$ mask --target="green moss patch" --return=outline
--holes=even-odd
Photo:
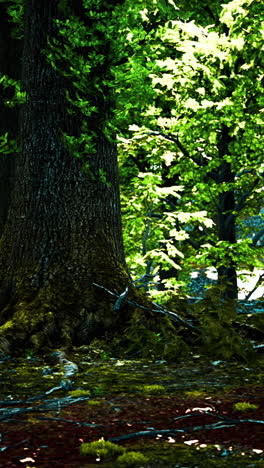
[[[250,411],[252,410],[256,410],[258,409],[258,405],[252,404],[248,402],[238,402],[234,404],[233,407],[235,411],[244,412]]]
[[[76,397],[81,396],[88,396],[90,395],[90,391],[89,390],[75,389],[77,390],[69,391],[68,395]]]
[[[144,464],[148,462],[148,458],[141,453],[133,451],[125,453],[124,454],[119,456],[117,459],[117,463],[118,463],[125,466],[142,466],[142,464]]]
[[[249,450],[243,450],[243,456],[231,447],[227,449],[217,444],[203,444],[199,442],[191,446],[177,443],[175,439],[174,443],[155,441],[142,441],[133,445],[133,450],[146,458],[147,462],[143,462],[138,466],[146,467],[187,468],[218,468],[235,467],[244,468],[248,467],[263,468],[263,461],[253,452]],[[131,447],[126,444],[127,449]],[[122,457],[118,457],[118,461]]]
[[[165,393],[166,391],[165,387],[162,385],[144,385],[136,388],[141,391],[141,393],[152,395],[157,395]]]
[[[103,440],[100,440],[89,443],[83,443],[80,447],[80,451],[81,455],[86,455],[93,456],[101,458],[113,457],[124,453],[125,452],[125,448],[111,442]]]
[[[95,406],[93,407],[97,406],[99,406],[103,403],[101,401],[97,400],[88,400],[87,402],[88,406]]]

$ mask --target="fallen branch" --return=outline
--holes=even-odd
[[[176,322],[180,323],[186,327],[199,334],[203,333],[196,327],[186,321],[180,317],[177,313],[170,311],[155,303],[153,304],[158,308],[154,309],[150,309],[126,298],[126,295],[128,290],[126,289],[120,296],[116,293],[114,293],[103,286],[96,283],[93,283],[93,285],[101,289],[102,289],[111,295],[118,298],[115,304],[116,307],[117,301],[119,306],[121,302],[125,301],[129,304],[147,311],[158,313],[161,313],[167,316],[172,320]]]
[[[26,439],[25,439],[21,441],[18,442],[18,443],[8,446],[0,447],[0,452],[2,452],[10,448],[14,448],[19,446],[29,441],[30,439],[28,438]]]
[[[226,416],[219,415],[218,413],[206,411],[200,411],[202,412],[184,415],[174,418],[174,420],[179,420],[191,417],[198,416],[202,414],[220,419],[222,421],[212,424],[207,424],[199,426],[189,426],[182,429],[175,429],[153,430],[141,431],[133,433],[122,435],[121,436],[108,439],[109,441],[114,443],[133,438],[140,437],[152,437],[160,435],[173,435],[178,433],[187,432],[193,432],[205,430],[213,430],[225,428],[233,427],[241,423],[264,424],[264,421],[260,420],[250,419],[238,419],[230,418]],[[227,424],[223,424],[224,421]]]
[[[223,416],[217,413],[206,412],[203,413],[210,416],[213,416],[219,419],[232,423],[249,423],[260,424],[264,424],[264,422],[263,420],[247,419],[238,419],[230,418],[227,416]]]
[[[89,397],[85,397],[83,396],[74,398],[73,396],[63,398],[54,400],[48,400],[43,404],[36,406],[17,408],[0,408],[0,421],[4,421],[13,420],[14,417],[27,413],[35,413],[42,412],[57,411],[56,412],[65,406],[77,403],[81,401],[85,401],[89,399]],[[26,403],[26,400],[21,403]]]
[[[203,426],[188,427],[181,429],[171,429],[157,430],[153,430],[141,431],[120,436],[119,437],[109,438],[108,441],[115,443],[120,441],[127,440],[132,438],[141,437],[152,437],[160,435],[174,435],[178,433],[182,433],[191,432],[202,430],[217,429],[227,427],[231,427],[235,425],[236,424],[227,424],[223,425],[220,425],[219,421],[218,423],[212,424],[203,425]]]

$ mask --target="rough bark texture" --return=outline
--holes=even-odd
[[[53,35],[55,29],[53,18],[58,16],[57,1],[29,0],[26,6],[22,80],[27,94],[27,103],[23,106],[20,125],[22,153],[17,162],[14,195],[7,222],[0,243],[0,352],[32,346],[39,351],[45,347],[87,343],[93,338],[127,321],[129,314],[128,307],[114,312],[112,297],[92,284],[97,283],[111,290],[123,291],[130,279],[125,265],[121,229],[117,159],[116,144],[108,141],[99,127],[97,134],[97,152],[92,161],[93,174],[99,175],[99,168],[104,170],[110,186],[101,181],[99,177],[91,178],[82,171],[83,162],[66,151],[60,137],[59,128],[76,135],[79,131],[77,118],[71,119],[66,111],[65,88],[69,85],[47,62],[41,51],[46,45],[47,35]]]

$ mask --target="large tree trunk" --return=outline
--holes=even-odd
[[[91,338],[103,335],[106,330],[113,330],[128,319],[129,309],[114,310],[112,297],[94,285],[99,284],[111,290],[123,291],[130,280],[125,264],[121,228],[117,158],[116,144],[108,141],[99,126],[97,134],[97,151],[93,158],[92,170],[95,177],[90,177],[82,170],[83,162],[68,152],[61,141],[59,129],[78,134],[80,122],[72,119],[66,111],[65,90],[67,83],[47,62],[41,51],[47,44],[47,34],[52,35],[55,29],[53,18],[58,16],[57,1],[31,0],[26,3],[23,63],[23,84],[27,94],[27,103],[22,107],[20,132],[22,153],[17,162],[14,196],[0,244],[0,351],[11,351],[31,346],[37,350],[42,350],[46,347],[88,343]],[[100,180],[99,169],[105,172],[109,185]]]

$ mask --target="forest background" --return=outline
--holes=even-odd
[[[86,20],[75,12],[69,1],[56,2],[62,17],[56,19],[57,36],[48,35],[47,47],[41,49],[47,63],[73,84],[73,89],[66,91],[69,113],[83,116],[81,131],[68,133],[64,128],[60,136],[66,149],[78,160],[86,177],[105,188],[105,198],[113,186],[106,159],[94,172],[93,158],[98,150],[96,123],[101,122],[105,138],[114,145],[117,137],[118,145],[123,231],[126,259],[135,287],[166,306],[173,304],[174,298],[185,297],[190,273],[194,269],[214,266],[218,274],[218,288],[214,289],[215,303],[237,299],[237,271],[243,269],[250,271],[263,268],[263,225],[255,229],[246,220],[253,216],[263,217],[259,210],[263,205],[263,153],[261,139],[263,123],[263,70],[261,60],[263,45],[263,12],[260,0],[236,0],[222,4],[218,2],[195,2],[190,9],[187,3],[168,0],[115,2],[110,6],[99,0],[87,0],[82,2]],[[0,145],[1,157],[1,234],[6,229],[12,195],[16,156],[21,150],[18,136],[18,109],[26,103],[26,93],[19,78],[21,72],[15,59],[8,74],[1,72],[2,112],[10,111],[8,132],[3,119]],[[20,44],[24,36],[24,1],[1,2],[10,19],[10,40]],[[107,93],[115,103],[109,111],[101,102]],[[4,312],[4,324],[10,315],[10,308]],[[101,72],[107,58],[107,73]],[[7,333],[4,329],[4,338],[11,333],[11,326]]]
[[[129,262],[136,277],[143,275],[146,290],[150,289],[153,296],[166,297],[171,292],[179,293],[192,267],[216,267],[218,274],[218,283],[226,288],[226,296],[237,299],[237,269],[263,268],[263,222],[254,227],[245,221],[249,216],[259,215],[263,197],[263,152],[261,138],[263,92],[259,87],[263,78],[259,52],[261,48],[261,14],[259,2],[239,3],[235,1],[224,5],[197,5],[197,11],[186,11],[186,6],[181,8],[170,2],[171,10],[167,17],[169,21],[142,34],[149,47],[140,48],[130,61],[135,85],[130,90],[140,104],[140,112],[129,125],[130,134],[120,138],[121,173],[126,183],[122,193],[124,210],[125,238]],[[157,9],[150,11],[146,8],[141,11],[142,25],[151,24],[151,18],[157,16]],[[144,84],[139,87],[138,76],[144,77]],[[146,89],[149,94],[149,105],[145,106]],[[131,198],[131,187],[135,195]],[[154,285],[150,285],[147,281],[154,281]]]

